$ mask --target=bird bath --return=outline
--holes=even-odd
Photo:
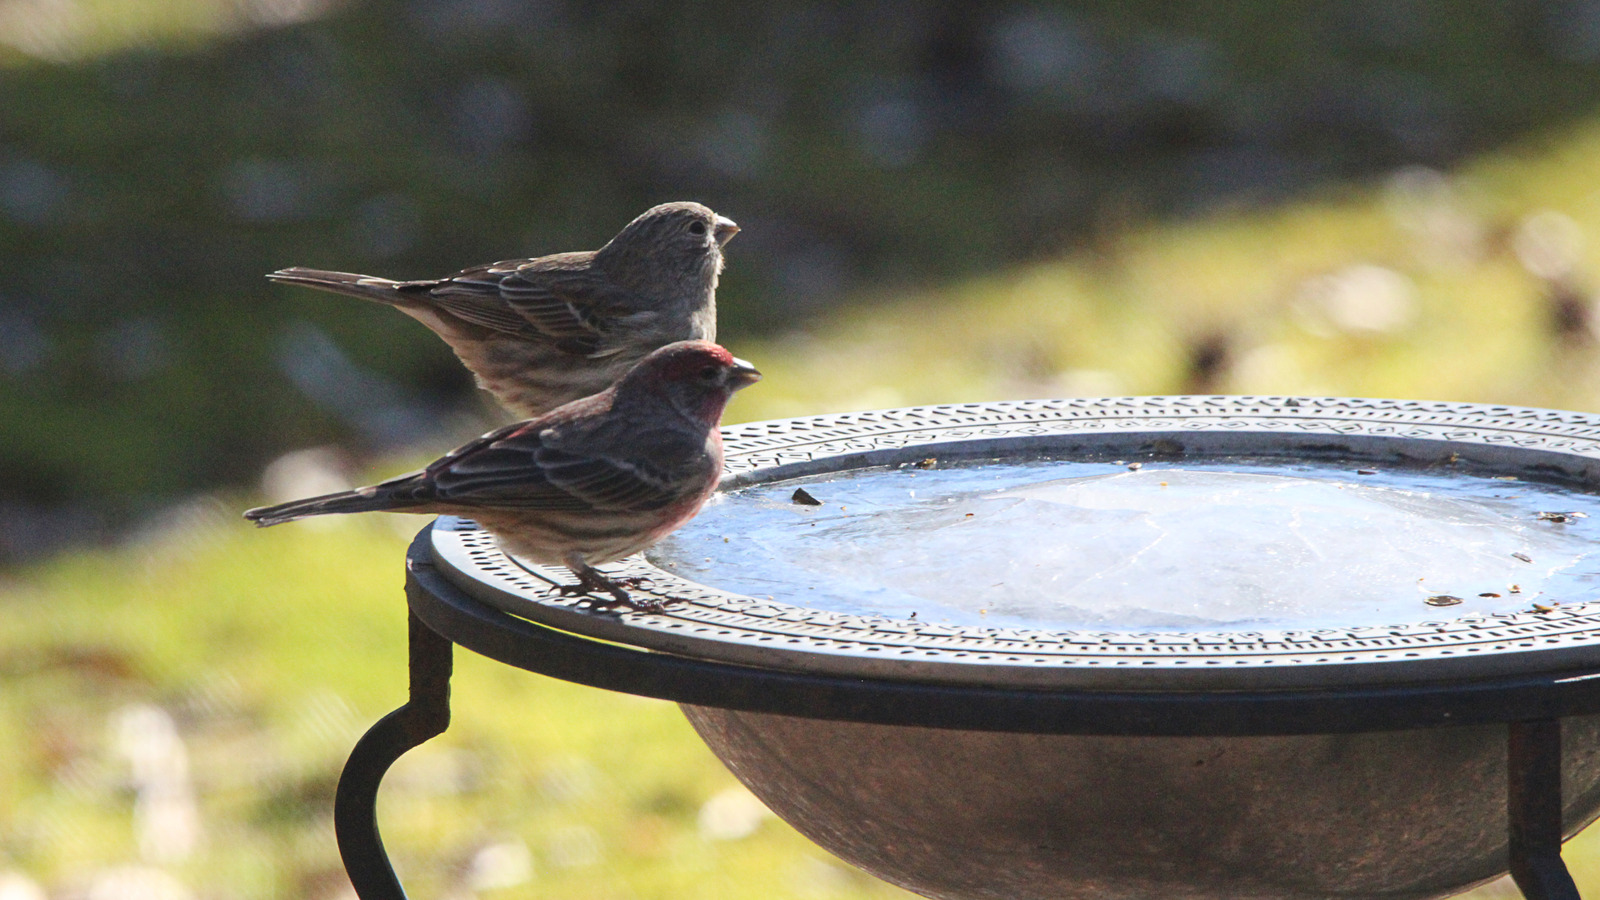
[[[661,612],[600,613],[549,590],[567,574],[509,558],[472,522],[441,517],[413,550],[413,612],[440,635],[514,664],[587,683],[676,699],[710,748],[773,810],[827,850],[887,880],[933,897],[1446,897],[1506,872],[1508,861],[1507,793],[1516,832],[1527,743],[1519,721],[1547,721],[1549,827],[1570,836],[1600,813],[1600,708],[1600,548],[1600,417],[1466,404],[1287,398],[1145,398],[1004,403],[860,413],[726,428],[729,472],[720,495],[688,527],[616,569],[672,603]]]
[[[1140,463],[1025,458],[907,465],[853,470],[748,487],[724,494],[695,521],[646,554],[652,564],[689,580],[794,606],[862,616],[971,627],[1132,632],[1316,630],[1434,621],[1446,605],[1455,619],[1526,611],[1534,601],[1569,602],[1600,589],[1600,544],[1590,540],[1581,519],[1600,512],[1600,499],[1541,484],[1495,480],[1459,465],[1366,469],[1347,463],[1223,456]],[[797,488],[817,503],[795,503]]]

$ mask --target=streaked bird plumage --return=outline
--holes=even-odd
[[[739,230],[736,224],[699,203],[679,202],[658,205],[637,217],[601,249],[472,266],[446,278],[408,281],[297,267],[268,275],[274,282],[306,286],[393,305],[430,328],[449,345],[481,386],[514,414],[536,417],[562,404],[604,390],[656,348],[681,340],[716,340],[715,292],[724,261],[721,247]]]
[[[566,566],[579,576],[577,588],[606,590],[616,603],[634,605],[621,586],[592,568],[643,550],[693,517],[711,494],[721,473],[723,453],[718,423],[730,395],[761,377],[754,367],[707,341],[684,341],[656,350],[605,391],[564,405],[540,417],[497,429],[455,450],[421,470],[370,486],[247,511],[244,516],[262,527],[324,514],[382,511],[453,514],[471,518],[496,535],[510,551],[535,562]]]

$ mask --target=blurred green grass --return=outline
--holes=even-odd
[[[1419,171],[1327,191],[1289,206],[1132,230],[1053,262],[917,292],[870,298],[803,331],[734,348],[768,373],[759,388],[741,394],[730,420],[896,405],[1059,394],[1180,391],[1200,378],[1217,391],[1360,394],[1594,408],[1599,385],[1593,332],[1554,329],[1551,298],[1576,294],[1587,311],[1597,249],[1580,238],[1600,230],[1600,123],[1481,159],[1448,176]],[[65,893],[132,862],[164,868],[201,897],[338,897],[345,888],[329,823],[336,773],[360,731],[405,698],[401,554],[420,517],[360,517],[254,532],[236,518],[247,498],[227,497],[194,503],[168,525],[112,550],[79,552],[5,576],[0,623],[0,752],[14,763],[0,770],[0,864]],[[748,802],[671,705],[557,683],[458,652],[450,732],[403,758],[386,783],[379,812],[391,852],[415,896],[816,898],[888,896],[899,892],[835,862],[773,818],[757,818],[750,833],[701,825],[712,798],[748,814]],[[166,710],[175,724],[195,789],[201,833],[192,850],[165,860],[138,842],[138,793],[120,728],[144,704]],[[1581,885],[1600,885],[1600,834],[1578,838],[1567,851]],[[1567,253],[1558,278],[1537,262],[1541,238]],[[1220,362],[1197,365],[1196,345],[1221,345]],[[1357,272],[1354,312],[1335,301]]]
[[[782,336],[736,345],[768,378],[738,398],[729,421],[911,404],[1062,395],[1207,391],[1395,396],[1595,409],[1600,395],[1600,355],[1587,325],[1560,334],[1551,323],[1563,296],[1589,310],[1600,251],[1588,237],[1600,231],[1600,124],[1589,123],[1477,159],[1448,174],[1416,170],[1362,184],[1335,186],[1289,205],[1110,233],[1056,261],[954,283],[868,296]],[[346,890],[331,831],[333,784],[352,743],[371,722],[404,700],[405,630],[400,555],[422,519],[370,517],[254,532],[236,518],[249,499],[233,496],[196,502],[170,524],[107,551],[82,551],[0,576],[0,755],[0,865],[64,895],[83,895],[129,864],[164,869],[202,898],[337,898]],[[715,798],[740,815],[740,791],[671,705],[576,687],[519,672],[458,650],[450,732],[401,759],[385,785],[380,810],[386,841],[414,897],[863,898],[901,893],[835,862],[773,818],[756,818],[753,831],[700,824]],[[189,852],[140,848],[139,796],[124,733],[131,712],[154,706],[172,717],[195,794],[200,834]],[[74,46],[83,53],[225,27],[227,4],[162,4],[134,28],[95,12]],[[1583,890],[1600,890],[1600,830],[1575,840],[1566,853]],[[1540,238],[1557,243],[1577,235],[1559,278],[1529,270]]]
[[[445,0],[0,0],[0,451],[0,559],[25,559],[77,536],[115,533],[184,493],[246,483],[268,459],[305,443],[337,442],[380,454],[420,438],[471,395],[448,352],[415,323],[371,307],[271,286],[260,275],[295,263],[408,278],[442,274],[470,262],[594,246],[651,203],[697,198],[745,223],[722,287],[722,335],[731,340],[813,328],[806,311],[836,308],[864,285],[945,281],[1052,255],[1099,236],[1074,291],[1095,310],[1018,307],[1023,351],[983,322],[983,345],[905,389],[931,396],[1057,391],[1060,372],[1079,390],[1117,369],[1124,390],[1165,390],[1190,338],[1139,314],[1186,303],[1207,284],[1232,289],[1228,272],[1182,272],[1196,290],[1173,293],[1162,271],[1118,273],[1123,224],[1227,202],[1257,202],[1417,160],[1436,165],[1591,111],[1600,90],[1600,28],[1588,4],[1562,0],[1313,5],[1288,17],[1270,0],[1018,1],[987,7],[905,3],[624,5]],[[353,412],[330,395],[382,382],[396,400]],[[1274,354],[1252,356],[1237,382],[1273,383]],[[1202,311],[1246,311],[1273,298],[1209,297]],[[340,364],[334,389],[317,391],[304,363]],[[1129,365],[1111,338],[1144,342]],[[839,384],[834,403],[874,392]],[[957,292],[986,313],[978,287]]]
[[[20,871],[54,890],[83,889],[109,868],[141,860],[134,797],[117,725],[132,707],[153,703],[170,713],[183,740],[203,830],[192,852],[160,864],[203,897],[333,897],[344,888],[331,828],[333,790],[339,769],[360,731],[404,700],[405,616],[400,563],[408,531],[423,518],[369,519],[258,533],[236,522],[232,500],[197,508],[188,526],[115,552],[79,554],[19,575],[0,588],[6,689],[0,697],[0,748],[13,763],[0,770],[0,866]],[[386,780],[379,811],[386,841],[413,897],[470,896],[474,858],[487,846],[523,847],[532,860],[534,881],[483,896],[670,897],[871,897],[897,893],[832,861],[771,817],[761,817],[749,837],[719,839],[697,824],[708,800],[732,790],[734,819],[749,813],[732,778],[703,747],[672,704],[587,689],[533,676],[458,650],[451,731],[401,760]]]
[[[769,374],[762,386],[737,397],[730,417],[761,418],[909,404],[1080,394],[1158,394],[1190,391],[1196,347],[1220,342],[1224,360],[1203,386],[1206,392],[1406,397],[1592,409],[1600,395],[1591,307],[1600,250],[1587,236],[1600,233],[1600,126],[1587,124],[1471,161],[1449,176],[1427,169],[1404,170],[1386,179],[1327,188],[1294,204],[1130,230],[1053,262],[925,290],[869,297],[840,315],[788,337],[736,347]],[[1521,257],[1538,251],[1541,239],[1570,256],[1559,279],[1535,273]],[[1399,317],[1367,328],[1338,320],[1361,316],[1340,292],[1372,301],[1371,315]],[[1555,304],[1564,298],[1578,306],[1584,321],[1564,335],[1554,329]]]

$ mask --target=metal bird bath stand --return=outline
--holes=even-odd
[[[341,854],[362,900],[404,897],[378,837],[374,803],[382,775],[402,753],[447,729],[452,644],[555,678],[679,702],[711,749],[778,814],[830,851],[888,880],[934,897],[1444,897],[1510,871],[1526,898],[1577,898],[1560,845],[1600,813],[1600,601],[1600,572],[1581,512],[1600,503],[1600,416],[1507,407],[1377,400],[1188,397],[1017,402],[898,410],[729,427],[727,499],[622,573],[650,578],[646,592],[677,599],[661,613],[599,613],[549,590],[568,576],[514,561],[469,522],[442,517],[419,535],[407,555],[411,698],[359,741],[339,783],[335,817]],[[765,590],[739,522],[801,557],[819,547],[861,548],[880,565],[852,571],[849,554],[812,558],[817,582]],[[951,535],[975,555],[1001,553],[1015,590],[950,586],[958,569],[937,569]],[[1019,521],[1045,561],[1078,579],[1041,602],[1036,573],[984,541],[1016,532]],[[1365,528],[1383,539],[1371,563],[1322,551]],[[825,504],[850,496],[858,511],[783,506],[798,481]],[[1266,524],[1228,531],[1263,508]],[[706,551],[727,537],[728,558]]]

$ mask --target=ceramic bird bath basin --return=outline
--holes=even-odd
[[[1453,699],[1432,719],[1362,719],[1361,696],[1462,696],[1463,690],[1600,668],[1600,416],[1503,407],[1379,400],[1199,397],[1040,401],[892,410],[729,427],[728,473],[719,496],[685,529],[617,569],[669,603],[662,612],[601,613],[549,589],[569,576],[510,558],[472,522],[444,517],[431,530],[432,559],[446,579],[476,600],[552,629],[666,656],[790,675],[898,686],[911,698],[983,689],[1002,699],[1068,697],[1088,709],[1101,695],[1138,712],[1104,725],[1074,721],[1040,730],[993,719],[981,728],[888,724],[686,703],[683,710],[715,754],[774,811],[827,850],[891,882],[939,898],[1447,897],[1507,871],[1507,714],[1475,716]],[[1560,830],[1570,836],[1600,814],[1600,717],[1565,709],[1560,719]],[[1342,713],[1274,719],[1276,697],[1310,698]],[[1230,712],[1169,721],[1161,710],[1215,701]]]

